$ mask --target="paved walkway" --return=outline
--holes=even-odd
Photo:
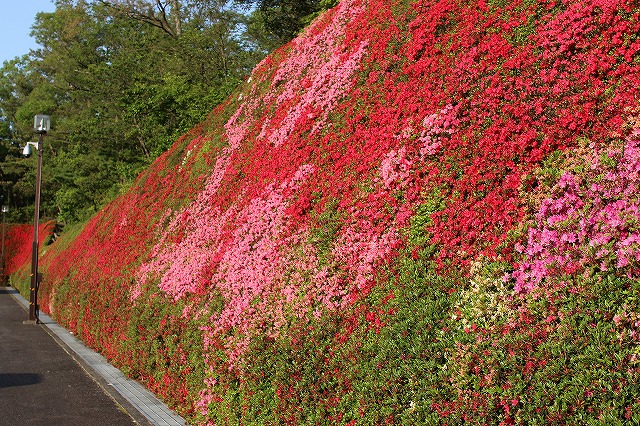
[[[82,425],[185,425],[184,420],[169,409],[139,383],[128,379],[101,356],[85,347],[81,342],[45,314],[40,314],[41,324],[28,323],[28,303],[14,288],[0,286],[0,423],[10,425],[63,425],[67,426]]]

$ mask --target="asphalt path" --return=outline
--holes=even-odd
[[[27,322],[28,314],[11,295],[8,288],[0,287],[0,424],[20,426],[25,425],[102,425],[119,426],[140,424],[114,399],[106,393],[103,387],[87,373],[79,363],[47,331],[42,325]]]

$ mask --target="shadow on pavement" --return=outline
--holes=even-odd
[[[37,384],[42,382],[43,378],[40,374],[26,373],[0,373],[0,389],[5,388],[21,386],[25,386]]]

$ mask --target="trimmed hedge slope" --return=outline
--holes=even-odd
[[[316,20],[302,35],[264,60],[238,92],[162,156],[129,190],[80,229],[51,245],[41,262],[46,278],[40,297],[42,308],[133,377],[139,379],[194,423],[203,424],[619,424],[640,421],[640,2],[612,0],[478,0],[344,0]]]

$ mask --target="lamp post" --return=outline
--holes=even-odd
[[[32,248],[32,260],[31,277],[30,296],[29,321],[34,321],[39,324],[38,312],[37,297],[38,288],[41,278],[38,272],[38,235],[39,219],[40,199],[41,181],[43,136],[50,130],[50,117],[47,115],[39,115],[34,116],[34,132],[39,135],[37,146],[38,156],[38,162],[36,180],[35,209],[34,216],[34,228]],[[29,155],[32,144],[28,143],[25,147],[24,154]]]
[[[5,253],[5,246],[6,224],[6,214],[9,210],[8,205],[2,205],[2,216],[3,220],[2,227],[2,249],[0,262],[0,266],[2,270],[2,284],[4,287],[7,283],[7,278],[5,272],[5,260],[6,262]]]

